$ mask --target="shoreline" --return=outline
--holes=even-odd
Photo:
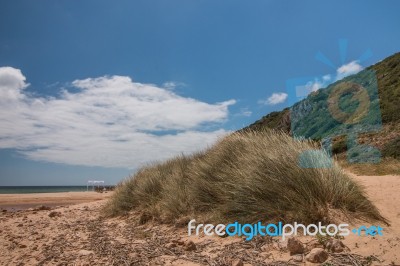
[[[42,205],[50,207],[65,206],[96,201],[102,200],[107,198],[111,196],[113,192],[108,192],[100,193],[92,191],[86,191],[78,192],[75,191],[71,192],[60,192],[38,193],[7,194],[0,194],[0,209],[10,211],[15,211],[24,210]]]

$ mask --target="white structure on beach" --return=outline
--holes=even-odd
[[[95,187],[95,186],[99,187],[101,183],[103,186],[105,182],[105,181],[92,180],[88,180],[87,185],[87,192],[89,188],[89,186],[92,186],[94,191]]]

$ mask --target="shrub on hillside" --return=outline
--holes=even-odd
[[[333,142],[332,149],[332,153],[335,154],[339,154],[347,151],[347,146],[346,139],[344,138],[340,139],[339,139]]]
[[[400,137],[398,137],[385,145],[382,151],[382,155],[385,157],[392,157],[398,159],[400,159]]]

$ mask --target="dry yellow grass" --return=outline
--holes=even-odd
[[[267,131],[259,132],[249,131],[231,134],[222,139],[208,150],[188,156],[180,156],[167,161],[142,168],[134,175],[120,184],[105,208],[106,215],[119,215],[134,211],[142,212],[149,216],[162,221],[172,222],[181,217],[189,217],[217,222],[241,221],[239,222],[275,221],[311,223],[321,221],[325,223],[336,221],[339,216],[374,221],[386,221],[366,196],[362,187],[353,180],[335,162],[332,168],[303,168],[299,166],[299,154],[306,150],[318,148],[312,142],[293,139],[283,132]],[[327,156],[321,153],[309,159],[310,166],[315,166],[327,160]]]
[[[347,161],[344,156],[340,156],[339,163],[343,168],[349,171],[358,175],[376,176],[383,175],[400,175],[400,161],[396,159],[392,158],[383,158],[381,162],[376,164],[372,163],[352,164]]]

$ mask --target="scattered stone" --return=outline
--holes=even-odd
[[[23,225],[24,224],[20,223],[16,226],[19,227],[23,227]]]
[[[41,205],[37,206],[34,210],[39,211],[46,210],[50,210],[51,208],[47,206]]]
[[[288,239],[287,247],[290,253],[290,255],[300,254],[304,253],[304,247],[302,243],[297,239],[293,237]]]
[[[326,249],[331,252],[338,253],[343,251],[345,247],[345,245],[340,240],[336,239],[332,239],[328,241],[326,245]]]
[[[288,241],[287,239],[285,240],[281,240],[273,241],[271,249],[272,248],[276,250],[280,250],[278,251],[288,249]]]
[[[324,248],[324,245],[317,241],[313,241],[307,244],[307,251],[309,251],[315,248]]]
[[[169,249],[171,249],[177,247],[177,244],[175,243],[168,243],[168,245],[167,243],[165,247]]]
[[[61,213],[59,212],[53,211],[48,214],[48,215],[50,218],[57,217],[61,216]]]
[[[17,247],[22,248],[27,248],[27,246],[23,244],[21,244]]]
[[[139,218],[139,221],[138,221],[140,225],[142,225],[148,222],[152,219],[152,216],[146,212],[145,212],[141,213],[141,214]]]
[[[176,239],[172,240],[172,242],[177,244],[178,245],[184,245],[184,241],[180,239]]]
[[[303,260],[303,255],[301,254],[297,254],[293,256],[292,257],[293,261],[296,262],[302,262]]]
[[[310,253],[306,256],[306,260],[313,263],[321,263],[325,262],[328,258],[328,254],[324,249],[320,248],[315,248],[310,251]]]
[[[190,218],[190,217],[185,216],[180,218],[179,218],[175,220],[175,227],[180,228],[187,226],[187,225],[191,219]]]
[[[8,211],[5,209],[0,210],[4,213],[6,213]]]
[[[95,252],[88,250],[81,250],[77,253],[81,256],[87,256],[92,254]]]
[[[184,250],[187,251],[192,251],[196,250],[196,246],[193,241],[189,240],[188,241],[184,243]]]
[[[231,262],[233,263],[230,265],[235,266],[243,266],[244,265],[242,260],[241,259],[237,259]]]

